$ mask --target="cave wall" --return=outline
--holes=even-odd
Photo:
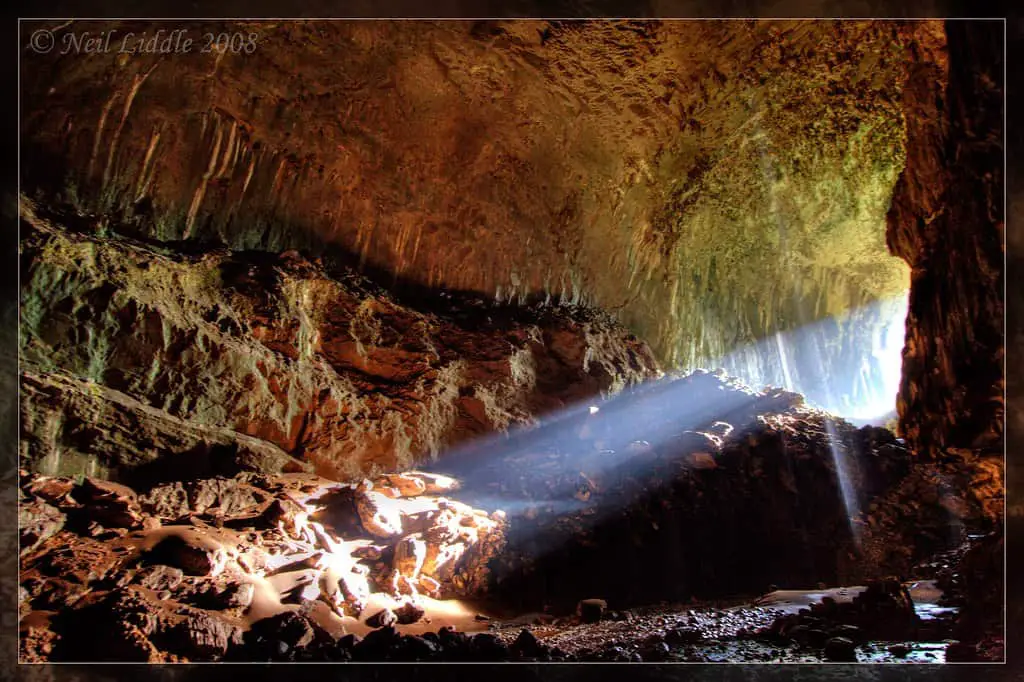
[[[537,296],[598,305],[617,314],[669,366],[698,367],[757,340],[905,292],[908,268],[886,250],[883,221],[904,157],[903,84],[913,59],[937,51],[915,51],[914,44],[939,45],[946,39],[939,22],[744,22],[740,21],[508,22],[239,22],[212,27],[260,34],[252,53],[149,55],[27,55],[23,62],[23,180],[41,198],[59,198],[124,230],[159,240],[217,242],[236,249],[344,251],[355,261],[433,287],[470,290],[505,300]],[[861,343],[854,352],[818,347],[825,368],[873,362]],[[129,31],[141,34],[153,25],[74,23],[74,30],[116,30],[114,44]],[[781,384],[782,363],[768,352],[760,379]]]
[[[610,393],[659,374],[647,346],[605,314],[578,307],[512,307],[478,299],[434,299],[429,307],[413,307],[353,273],[332,274],[294,252],[278,255],[221,250],[188,254],[75,230],[27,202],[22,205],[21,397],[23,465],[47,474],[89,474],[141,483],[218,473],[217,467],[286,471],[311,466],[318,474],[342,480],[410,467],[472,436],[503,431],[600,393]]]
[[[907,165],[894,191],[888,226],[889,247],[913,268],[902,382],[898,403],[901,431],[917,453],[927,456],[973,451],[1002,456],[1004,409],[1004,309],[1003,40],[1002,23],[948,21],[948,61],[923,55],[903,92],[908,124]]]

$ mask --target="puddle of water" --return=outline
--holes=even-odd
[[[753,601],[751,605],[778,609],[786,613],[796,613],[803,608],[809,608],[814,603],[820,602],[826,596],[830,597],[838,603],[851,602],[855,596],[867,589],[863,586],[850,586],[818,590],[780,590],[766,594]],[[932,620],[937,618],[950,616],[958,612],[955,607],[939,606],[943,593],[936,585],[935,580],[922,580],[905,583],[918,615],[922,620]],[[733,607],[739,609],[749,608],[749,605]]]
[[[911,663],[930,664],[945,663],[945,656],[946,642],[908,642],[904,644],[908,650],[907,654],[902,657],[897,657],[889,650],[894,644],[890,642],[870,642],[874,648],[872,652],[860,647],[857,652],[859,661],[875,663]]]

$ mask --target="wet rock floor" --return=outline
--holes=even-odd
[[[939,606],[941,595],[931,580],[907,584],[917,616],[925,627],[916,635],[919,639],[878,640],[862,638],[856,627],[833,622],[807,637],[799,634],[784,636],[772,632],[773,624],[788,615],[800,615],[800,610],[819,605],[822,597],[849,598],[865,589],[860,587],[825,590],[796,590],[778,591],[739,603],[665,605],[610,613],[598,623],[585,623],[576,618],[559,619],[539,614],[493,622],[490,630],[511,646],[526,628],[540,643],[565,654],[568,660],[625,662],[746,662],[813,663],[831,660],[824,648],[831,636],[852,635],[855,641],[853,652],[856,662],[887,663],[944,663],[946,648],[954,641],[949,637],[956,614],[956,608]],[[550,660],[541,652],[538,659]]]

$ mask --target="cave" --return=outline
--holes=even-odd
[[[1004,35],[1001,21],[508,20],[476,21],[110,21],[23,22],[20,68],[19,315],[19,658],[21,662],[761,662],[936,663],[1004,660]]]

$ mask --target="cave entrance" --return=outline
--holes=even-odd
[[[888,425],[896,418],[896,401],[901,381],[903,352],[909,293],[909,288],[900,293],[870,302],[842,313],[769,335],[722,358],[717,365],[756,388],[775,386],[802,394],[810,405],[828,411],[856,425]]]

